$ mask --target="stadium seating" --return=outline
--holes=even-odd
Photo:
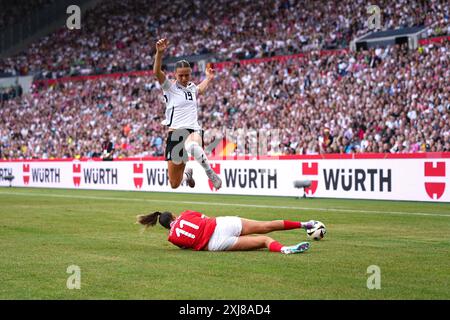
[[[413,52],[399,46],[359,52],[341,51],[328,55],[321,55],[314,51],[303,56],[276,58],[264,63],[249,63],[218,65],[217,77],[208,94],[200,98],[200,119],[205,129],[281,129],[281,154],[299,154],[377,152],[401,153],[450,150],[449,94],[446,82],[449,77],[449,60],[450,46],[448,42],[428,44]],[[100,77],[85,81],[56,82],[51,85],[35,86],[32,94],[4,101],[0,109],[0,149],[2,158],[90,157],[98,153],[105,132],[109,132],[116,146],[115,157],[144,156],[162,156],[166,128],[159,124],[165,111],[160,88],[153,76]],[[244,154],[246,150],[237,149],[236,154]]]
[[[56,0],[30,0],[26,1],[15,1],[17,2],[7,1],[10,3],[3,2],[1,3],[0,20],[0,30],[17,23],[25,16],[23,15],[29,14],[37,10],[54,2]]]
[[[181,56],[208,53],[214,53],[219,61],[289,54],[319,49],[345,48],[353,38],[367,32],[368,17],[365,4],[354,0],[332,1],[278,0],[274,1],[256,0],[243,0],[191,1],[177,0],[160,2],[141,0],[113,0],[101,2],[83,17],[83,26],[81,30],[70,30],[63,28],[33,44],[29,49],[13,57],[0,61],[0,74],[32,74],[39,78],[55,78],[73,75],[109,73],[151,69],[153,63],[154,43],[159,37],[167,37],[172,41],[167,56]],[[391,28],[421,25],[434,26],[430,30],[430,35],[449,34],[449,6],[446,0],[417,1],[395,0],[384,0],[376,2],[382,10],[382,28]]]

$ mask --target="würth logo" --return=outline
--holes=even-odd
[[[446,177],[446,171],[445,162],[424,162],[424,177],[435,177],[431,179],[429,178],[426,180],[434,180],[434,182],[425,182],[425,189],[429,197],[434,200],[438,200],[443,194],[445,190],[445,182],[436,182],[436,180],[440,180],[439,177],[444,178]]]
[[[221,169],[220,164],[213,164],[215,165],[211,165],[211,167],[217,175],[220,175]],[[217,191],[214,187],[214,186],[211,180],[208,179],[209,186],[212,192],[213,191]]]
[[[23,164],[23,181],[25,185],[27,185],[29,184],[30,176],[30,165],[28,164]]]
[[[144,168],[143,163],[134,163],[133,166],[134,180],[134,184],[136,189],[141,189],[143,184],[143,170]]]
[[[73,180],[74,186],[78,187],[80,186],[81,176],[81,163],[73,163]]]
[[[302,165],[302,176],[309,176],[305,178],[307,178],[312,181],[311,185],[309,188],[305,188],[305,194],[312,196],[316,191],[318,186],[318,179],[317,181],[318,175],[318,163],[316,162],[309,163],[307,162],[303,162]],[[312,180],[315,178],[317,180]]]

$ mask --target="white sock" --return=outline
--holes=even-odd
[[[307,229],[307,224],[311,222],[311,219],[310,221],[302,222],[300,222],[302,226],[301,228],[305,229],[306,231]]]
[[[195,159],[203,168],[206,171],[212,170],[208,162],[208,160],[204,152],[204,151],[197,142],[193,141],[190,141],[185,144],[185,148],[189,155],[193,156]]]

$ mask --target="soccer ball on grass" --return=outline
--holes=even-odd
[[[325,226],[322,222],[318,221],[315,221],[314,224],[313,228],[307,230],[307,233],[308,237],[314,240],[320,240],[324,237],[327,232],[327,230]]]

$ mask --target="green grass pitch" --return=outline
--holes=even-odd
[[[259,197],[163,193],[11,188],[0,188],[0,299],[277,299],[450,299],[450,205],[434,203]],[[307,253],[287,256],[262,250],[249,252],[197,252],[179,249],[167,241],[167,231],[159,225],[142,234],[142,228],[134,223],[136,215],[157,210],[167,210],[177,213],[186,209],[196,210],[210,216],[236,215],[250,219],[267,220],[277,219],[304,220],[316,219],[326,223],[329,232],[324,240],[312,242],[312,247]],[[290,230],[270,233],[272,237],[284,244],[290,245],[306,239],[305,230]],[[65,286],[69,275],[66,268],[71,265],[79,266],[81,273],[81,289],[70,290]],[[371,274],[366,271],[371,264],[380,267],[380,289],[368,290],[367,283]]]

